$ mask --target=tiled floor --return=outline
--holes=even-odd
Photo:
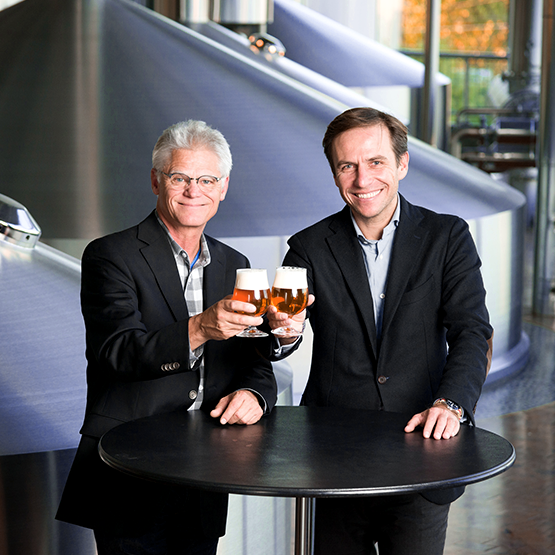
[[[523,326],[531,341],[530,360],[525,370],[516,375],[485,387],[477,411],[477,425],[503,436],[515,446],[517,457],[514,466],[497,477],[467,487],[466,493],[452,505],[445,551],[445,555],[473,555],[477,554],[506,555],[555,555],[555,328],[551,320],[534,320],[527,318]]]

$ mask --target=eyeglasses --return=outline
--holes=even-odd
[[[196,178],[192,178],[183,173],[175,172],[169,174],[162,171],[161,173],[167,176],[170,181],[170,187],[173,189],[178,190],[190,187],[192,181],[196,181],[198,185],[202,190],[209,191],[213,190],[220,181],[221,181],[222,177],[217,177],[208,175],[204,175]]]

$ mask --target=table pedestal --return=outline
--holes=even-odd
[[[295,555],[312,555],[314,546],[314,528],[315,506],[315,498],[310,498],[296,497],[295,540]]]

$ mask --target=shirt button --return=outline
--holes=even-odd
[[[385,294],[383,293],[379,295],[381,299],[384,299],[385,298]]]
[[[189,393],[189,397],[191,400],[195,400],[197,397],[197,391],[193,390],[192,389]]]
[[[386,383],[388,379],[386,376],[381,375],[381,376],[378,377],[378,383],[382,385]]]

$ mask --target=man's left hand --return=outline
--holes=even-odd
[[[423,426],[423,436],[426,438],[434,437],[436,439],[448,439],[457,435],[460,429],[460,423],[459,419],[455,413],[447,408],[442,406],[435,406],[431,408],[413,416],[407,424],[405,428],[405,432],[409,433],[415,430],[418,426]]]
[[[222,398],[210,414],[214,418],[220,418],[220,424],[242,424],[247,425],[256,423],[264,414],[257,397],[253,392],[246,390],[238,390]]]

